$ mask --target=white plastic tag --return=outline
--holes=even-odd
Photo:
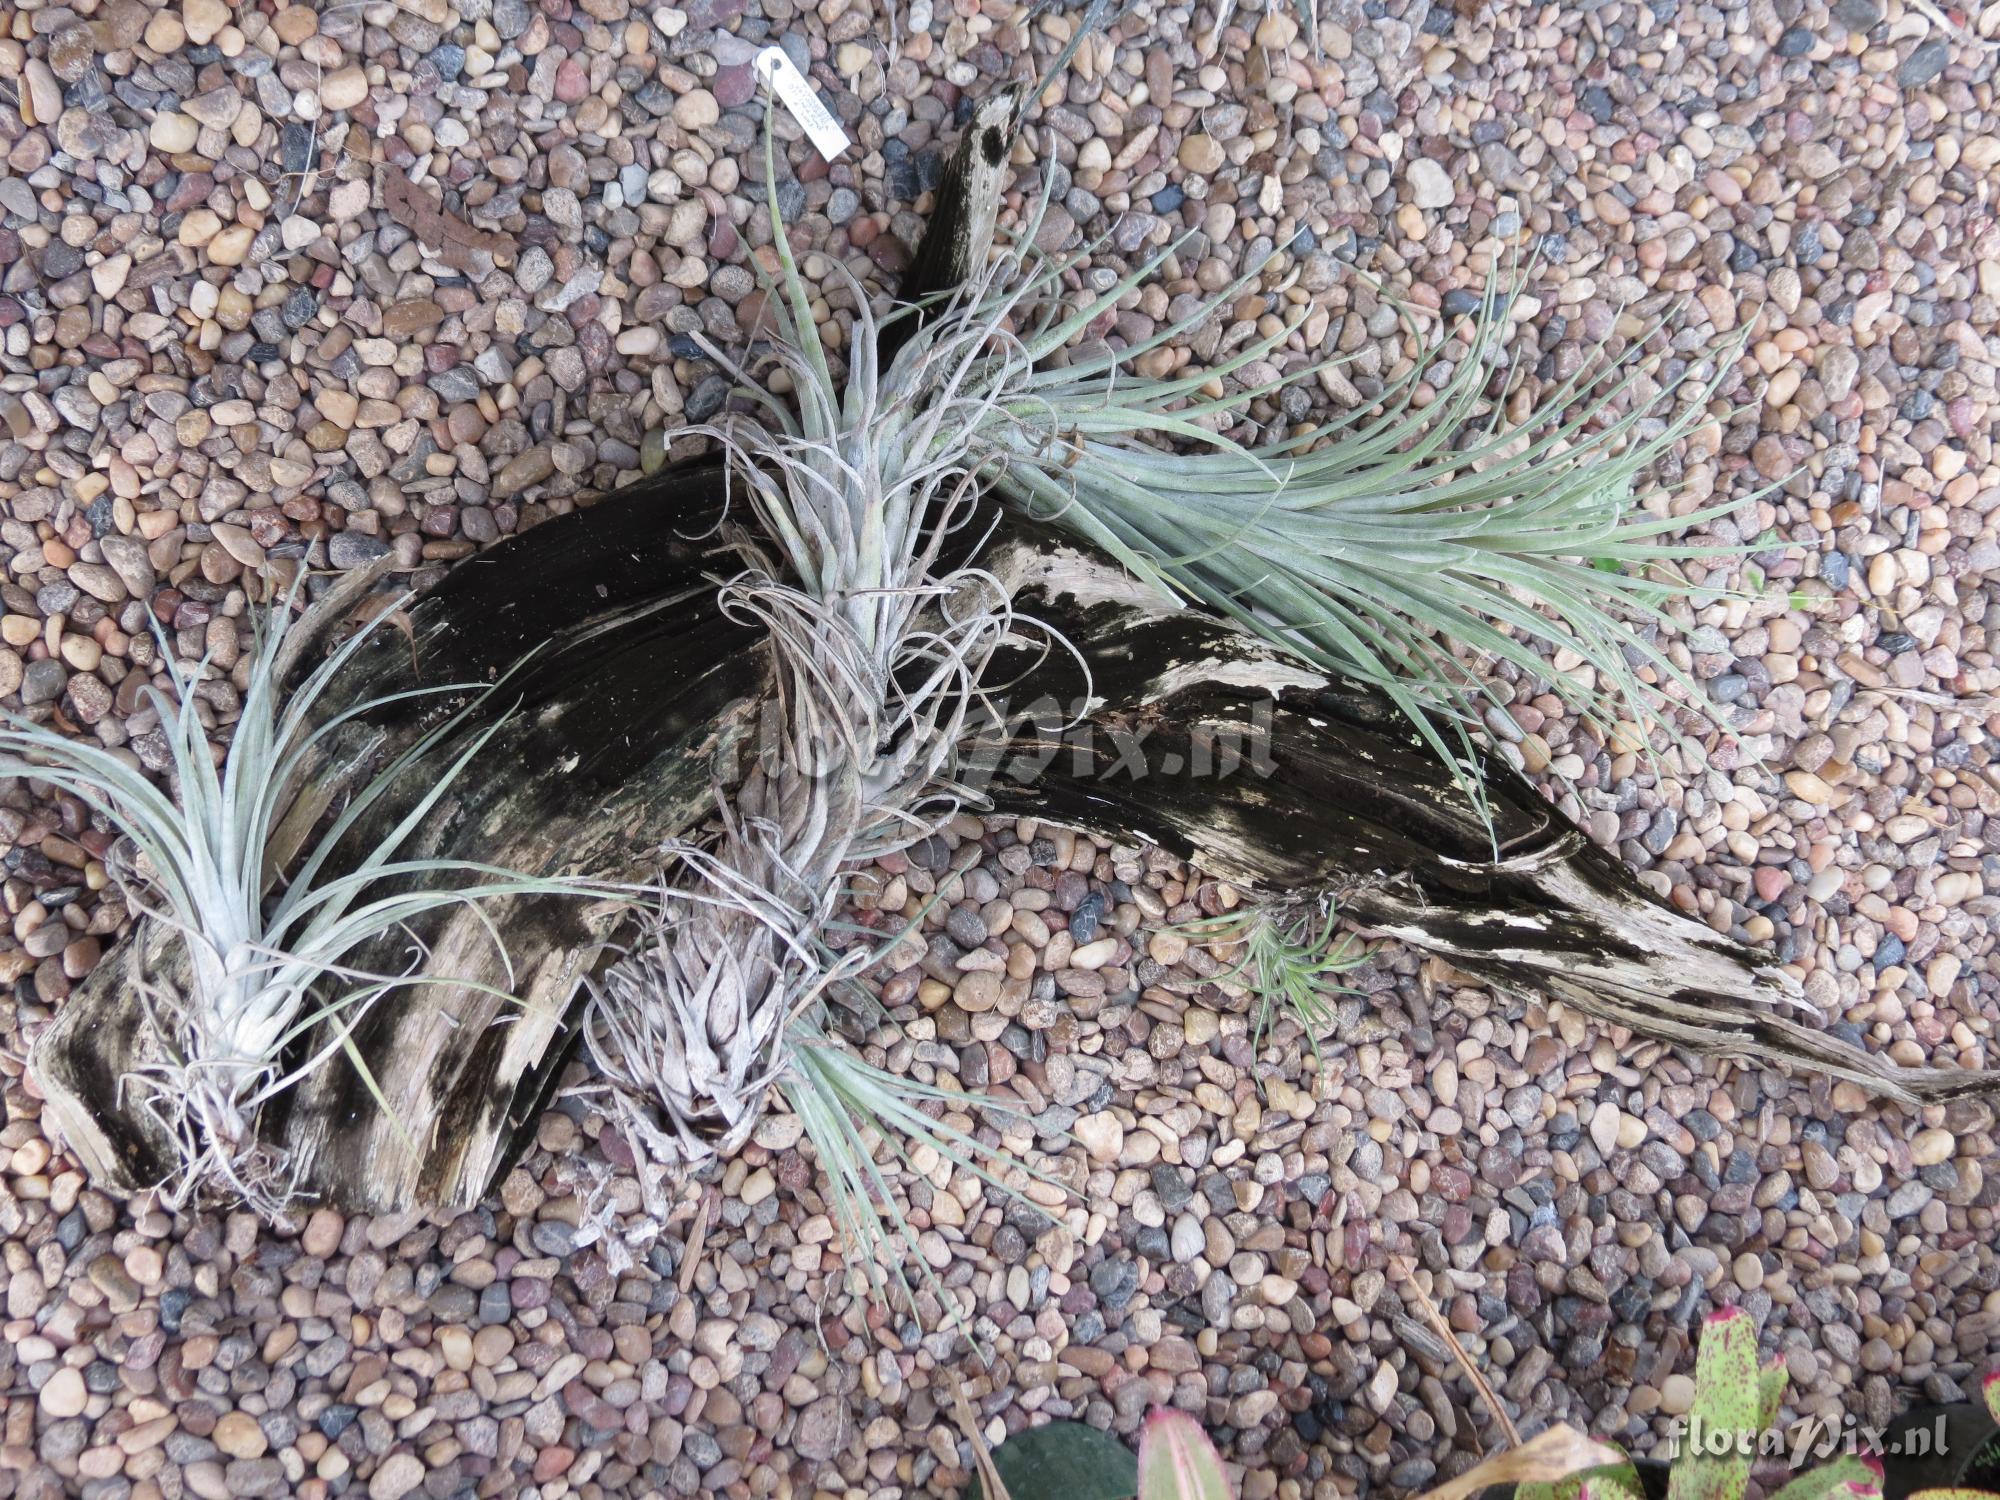
[[[779,45],[771,45],[758,54],[753,65],[757,73],[771,88],[806,133],[821,156],[830,163],[850,145],[849,137],[825,106],[809,82]]]

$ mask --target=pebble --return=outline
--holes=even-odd
[[[1073,1131],[1094,1159],[1101,1162],[1113,1162],[1119,1159],[1125,1140],[1125,1129],[1112,1112],[1105,1111],[1079,1117]]]
[[[77,1417],[84,1411],[88,1400],[88,1393],[82,1373],[73,1366],[65,1366],[55,1372],[41,1388],[37,1401],[45,1416],[57,1420]]]
[[[424,1482],[425,1470],[423,1462],[412,1454],[398,1451],[385,1457],[369,1481],[367,1491],[370,1500],[402,1500]]]
[[[187,41],[198,47],[208,45],[231,20],[230,9],[220,0],[183,0],[181,7],[181,19]]]
[[[1447,207],[1455,200],[1455,192],[1445,171],[1436,161],[1425,157],[1412,159],[1407,170],[1407,181],[1410,201],[1419,209],[1438,209]]]
[[[331,72],[321,81],[318,92],[320,105],[329,112],[350,110],[361,104],[368,96],[368,82],[364,69],[357,65],[351,65]]]
[[[1222,146],[1211,136],[1199,133],[1187,137],[1180,146],[1178,156],[1179,162],[1187,171],[1202,177],[1210,176],[1222,168],[1227,158]]]
[[[253,1459],[260,1457],[267,1451],[268,1443],[263,1431],[255,1419],[240,1411],[231,1411],[218,1418],[209,1438],[226,1454],[234,1458]]]

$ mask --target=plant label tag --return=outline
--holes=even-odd
[[[780,46],[771,45],[757,55],[753,65],[758,76],[767,83],[806,133],[821,156],[830,162],[846,150],[850,142],[843,128],[827,109],[809,82]]]

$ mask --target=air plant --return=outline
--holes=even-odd
[[[811,1036],[821,1003],[879,956],[864,945],[829,963],[821,939],[835,913],[842,869],[914,843],[950,819],[964,802],[952,776],[970,727],[983,718],[982,671],[1001,642],[1025,626],[991,575],[944,560],[957,530],[969,520],[985,479],[971,445],[1005,387],[981,376],[990,359],[991,327],[960,321],[925,343],[922,358],[878,364],[875,323],[863,299],[847,385],[836,385],[785,235],[778,234],[774,350],[796,396],[796,413],[748,371],[731,364],[760,414],[694,428],[730,453],[755,529],[732,524],[728,533],[743,569],[722,586],[722,608],[768,629],[779,688],[775,715],[735,784],[718,786],[718,832],[667,844],[668,873],[651,933],[596,985],[592,1050],[603,1072],[626,1090],[625,1120],[635,1137],[664,1160],[697,1161],[734,1151],[754,1128],[771,1087],[824,1087],[824,1108],[800,1110],[809,1122],[845,1129],[858,1077],[826,1057],[800,1070],[799,1036]],[[842,1146],[822,1142],[822,1156],[838,1161]]]
[[[1160,380],[1126,373],[1138,357],[1190,335],[1251,278],[1128,349],[1098,349],[1028,375],[985,437],[1008,456],[994,482],[1014,505],[1092,540],[1162,591],[1195,599],[1300,657],[1388,695],[1435,754],[1454,764],[1469,760],[1482,697],[1504,706],[1490,672],[1494,661],[1541,680],[1599,727],[1646,716],[1651,693],[1640,672],[1700,696],[1690,677],[1635,622],[1671,638],[1681,628],[1663,606],[1689,588],[1672,569],[1705,549],[1659,539],[1737,508],[1735,499],[1680,518],[1656,516],[1635,505],[1634,482],[1702,421],[1733,363],[1727,356],[1694,367],[1667,393],[1652,382],[1657,359],[1609,360],[1603,343],[1519,421],[1506,410],[1523,374],[1496,357],[1505,321],[1493,279],[1461,345],[1435,341],[1368,406],[1259,445],[1223,436],[1248,418],[1252,402],[1344,362],[1312,366],[1256,387],[1226,385],[1230,377],[1273,354],[1293,332],[1292,325],[1249,343],[1212,368]],[[1084,308],[1025,342],[1037,365],[1152,272],[1142,265]],[[1570,653],[1583,670],[1554,673],[1544,653]],[[1679,398],[1670,418],[1654,415],[1666,394]]]
[[[1214,394],[1285,335],[1255,341],[1207,372],[1159,381],[1129,376],[1130,361],[1191,331],[1255,278],[1255,272],[1136,348],[1118,351],[1065,348],[1159,265],[1157,258],[1075,306],[1063,294],[1073,261],[1037,258],[1030,225],[915,331],[890,332],[891,361],[878,358],[878,323],[857,286],[851,369],[837,381],[779,215],[768,132],[765,161],[774,234],[771,349],[793,401],[716,350],[754,409],[691,429],[728,452],[751,524],[727,527],[742,570],[722,585],[722,608],[767,628],[778,681],[775,727],[717,788],[718,816],[709,833],[665,845],[666,874],[647,936],[595,985],[591,1045],[631,1136],[660,1161],[694,1163],[735,1151],[756,1125],[770,1090],[782,1087],[829,1167],[847,1226],[871,1252],[882,1238],[860,1206],[888,1194],[854,1128],[906,1129],[948,1156],[916,1110],[882,1112],[890,1081],[864,1087],[819,1043],[823,1001],[893,946],[826,954],[842,871],[927,836],[968,801],[955,773],[985,715],[986,665],[1005,640],[1030,629],[964,537],[983,491],[1095,541],[1161,593],[1191,595],[1301,654],[1385,690],[1439,753],[1451,755],[1435,715],[1462,706],[1478,682],[1437,635],[1542,671],[1529,639],[1567,646],[1636,696],[1617,609],[1658,612],[1659,589],[1571,558],[1653,561],[1651,540],[1677,523],[1629,517],[1629,480],[1705,413],[1698,399],[1678,421],[1647,426],[1639,411],[1619,411],[1640,377],[1609,378],[1578,415],[1557,417],[1599,378],[1579,376],[1553,391],[1541,435],[1525,438],[1483,394],[1495,373],[1493,299],[1435,402],[1419,410],[1412,397],[1433,366],[1427,358],[1381,397],[1379,420],[1353,417],[1257,448],[1222,437],[1270,387]],[[1274,987],[1311,1028],[1319,979],[1349,959],[1303,931],[1261,924],[1252,930]],[[1154,446],[1164,438],[1200,445],[1192,456]]]
[[[153,783],[130,755],[0,712],[0,775],[31,778],[77,798],[120,835],[106,864],[131,911],[172,935],[185,950],[189,980],[184,990],[153,982],[143,970],[144,943],[129,944],[130,981],[162,1046],[158,1058],[119,1084],[171,1135],[181,1159],[167,1196],[177,1206],[205,1187],[226,1188],[267,1214],[280,1211],[291,1193],[284,1162],[254,1135],[259,1107],[339,1050],[374,1090],[366,1064],[347,1039],[362,1013],[413,978],[354,967],[357,953],[439,909],[500,895],[568,889],[467,862],[405,857],[410,836],[474,760],[497,723],[441,764],[436,748],[495,687],[452,684],[374,698],[315,720],[329,685],[388,616],[380,612],[286,694],[283,686],[305,642],[322,630],[345,599],[328,600],[295,622],[296,587],[255,624],[240,714],[219,769],[196,706],[212,663],[182,664],[162,631],[157,634],[172,693],[145,689],[171,761],[173,795]],[[471,692],[473,700],[383,767],[350,797],[292,869],[273,868],[295,803],[310,803],[321,756],[340,727],[405,698]],[[424,786],[385,838],[357,854],[339,847],[371,807]],[[332,1039],[301,1060],[292,1051],[322,1021]]]
[[[1337,907],[1325,897],[1303,909],[1255,906],[1183,923],[1177,930],[1197,943],[1241,946],[1241,955],[1224,978],[1240,978],[1251,987],[1257,1001],[1252,1030],[1252,1051],[1259,1051],[1280,1014],[1289,1014],[1303,1031],[1317,1059],[1321,1038],[1334,1028],[1335,1016],[1327,994],[1348,992],[1327,983],[1333,977],[1353,970],[1367,960],[1365,950],[1351,935],[1340,931]]]
[[[917,1305],[915,1287],[902,1268],[918,1240],[890,1179],[875,1158],[885,1152],[920,1177],[943,1165],[982,1182],[998,1196],[1048,1213],[1027,1191],[1036,1183],[1060,1196],[1061,1185],[1050,1175],[1024,1163],[977,1133],[974,1109],[1022,1124],[1024,1117],[1001,1101],[970,1097],[958,1091],[891,1073],[855,1053],[842,1038],[819,1031],[816,1016],[793,1028],[791,1064],[781,1089],[817,1153],[849,1264],[869,1289],[895,1288],[912,1308]],[[941,1305],[946,1294],[929,1262],[917,1256],[921,1279]]]

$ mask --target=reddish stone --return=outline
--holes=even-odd
[[[566,104],[579,103],[589,92],[589,79],[585,69],[573,58],[569,58],[559,65],[554,82],[554,94],[557,100]]]
[[[533,1467],[534,1483],[545,1484],[566,1473],[575,1461],[576,1454],[573,1449],[560,1445],[553,1445],[540,1451]]]
[[[161,213],[166,214],[186,211],[205,201],[216,186],[213,176],[204,172],[190,172],[183,174],[174,192],[161,207]]]
[[[756,82],[753,70],[749,62],[720,68],[709,82],[709,86],[719,105],[725,110],[746,104],[755,96]]]

